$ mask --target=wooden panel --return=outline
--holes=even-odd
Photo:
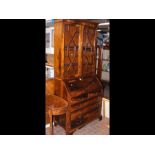
[[[59,96],[67,100],[68,100],[67,91],[64,81],[60,79],[56,79],[56,77],[54,81],[55,81],[55,95]]]
[[[103,60],[102,56],[102,52],[100,51],[102,51],[101,47],[98,46],[97,49],[98,47],[98,66],[97,75],[100,80],[101,80],[102,66],[102,58]]]
[[[64,34],[63,36],[63,23],[55,23],[54,26],[54,32],[55,30],[54,35],[54,74],[56,78],[60,78],[62,76],[61,73],[63,68],[62,67],[63,61],[61,56],[63,55],[63,52],[64,54],[62,47]]]
[[[47,79],[46,82],[46,95],[53,95],[54,93],[54,79]]]
[[[78,58],[78,77],[81,77],[82,75],[83,63],[82,59],[83,61],[82,57],[83,53],[83,34],[84,26],[82,25],[80,26],[79,37],[79,45]]]
[[[54,79],[50,79],[46,80],[46,99],[48,95],[53,95],[54,93]],[[46,117],[45,115],[46,119],[46,124],[49,123],[48,109],[47,108],[48,105],[45,105],[46,112],[45,110]]]

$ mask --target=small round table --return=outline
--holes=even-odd
[[[68,107],[68,102],[62,98],[54,95],[50,95],[46,97],[46,101],[48,104],[48,109],[50,121],[51,134],[53,134],[53,116],[55,115],[59,115],[66,114]]]

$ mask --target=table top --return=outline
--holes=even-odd
[[[49,95],[47,96],[46,97],[46,104],[50,110],[51,109],[54,110],[54,109],[58,109],[67,108],[68,106],[68,102],[62,98],[55,95]]]

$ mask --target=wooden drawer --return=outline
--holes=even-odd
[[[92,120],[94,120],[94,119],[99,117],[99,109],[97,109],[88,113],[84,114],[83,118],[84,122],[88,122]]]
[[[99,109],[97,105],[92,105],[92,106],[85,108],[81,111],[78,111],[72,114],[74,115],[70,116],[72,117],[71,126],[71,128],[75,128],[82,125],[83,124],[87,123],[99,117]]]
[[[93,104],[92,104],[88,106],[76,111],[71,113],[71,121],[77,119],[78,118],[82,118],[84,114],[89,113],[89,112],[95,110],[93,109],[98,109],[99,107],[99,103],[95,103]]]
[[[77,103],[77,104],[71,106],[71,110],[70,108],[71,112],[72,112],[80,109],[81,105],[81,103]]]
[[[98,97],[96,98],[94,98],[85,102],[83,102],[80,104],[80,108],[83,108],[90,105],[94,104],[98,104],[98,101],[99,103],[101,99]]]
[[[103,100],[99,97],[95,98],[94,98],[90,100],[88,100],[84,102],[79,103],[72,105],[71,106],[71,112],[81,109],[89,105],[97,103],[102,101]]]
[[[83,117],[82,116],[82,112],[83,111],[79,110],[77,111],[76,111],[72,113],[71,114],[71,121],[75,120],[75,119]]]
[[[95,110],[99,108],[99,103],[94,103],[96,104],[91,104],[91,105],[86,107],[83,109],[82,110],[82,114],[85,115],[85,114]]]

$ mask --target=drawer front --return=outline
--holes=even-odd
[[[95,98],[94,98],[90,100],[88,100],[84,102],[79,103],[72,105],[71,106],[71,112],[81,109],[92,104],[95,104],[99,102],[102,102],[102,99],[99,97]]]
[[[82,119],[85,114],[95,110],[99,108],[99,103],[94,103],[96,104],[92,104],[81,109],[71,113],[71,121],[72,121],[76,119],[81,118]]]
[[[82,109],[82,114],[84,115],[93,111],[99,108],[99,103],[94,103],[96,104],[91,104],[91,105],[86,107]]]
[[[83,117],[83,120],[86,122],[90,122],[88,121],[94,120],[94,119],[99,117],[99,109],[97,109],[95,110],[85,114]]]
[[[71,105],[71,110],[70,108],[71,112],[72,112],[80,109],[81,105],[81,103],[76,103],[78,104]]]
[[[85,108],[87,106],[94,104],[98,104],[98,101],[99,103],[101,99],[98,97],[96,98],[94,98],[85,102],[82,102],[80,106],[81,108]]]
[[[71,121],[75,120],[76,119],[80,119],[82,116],[82,112],[83,111],[79,110],[77,111],[76,111],[72,113],[71,114]]]

